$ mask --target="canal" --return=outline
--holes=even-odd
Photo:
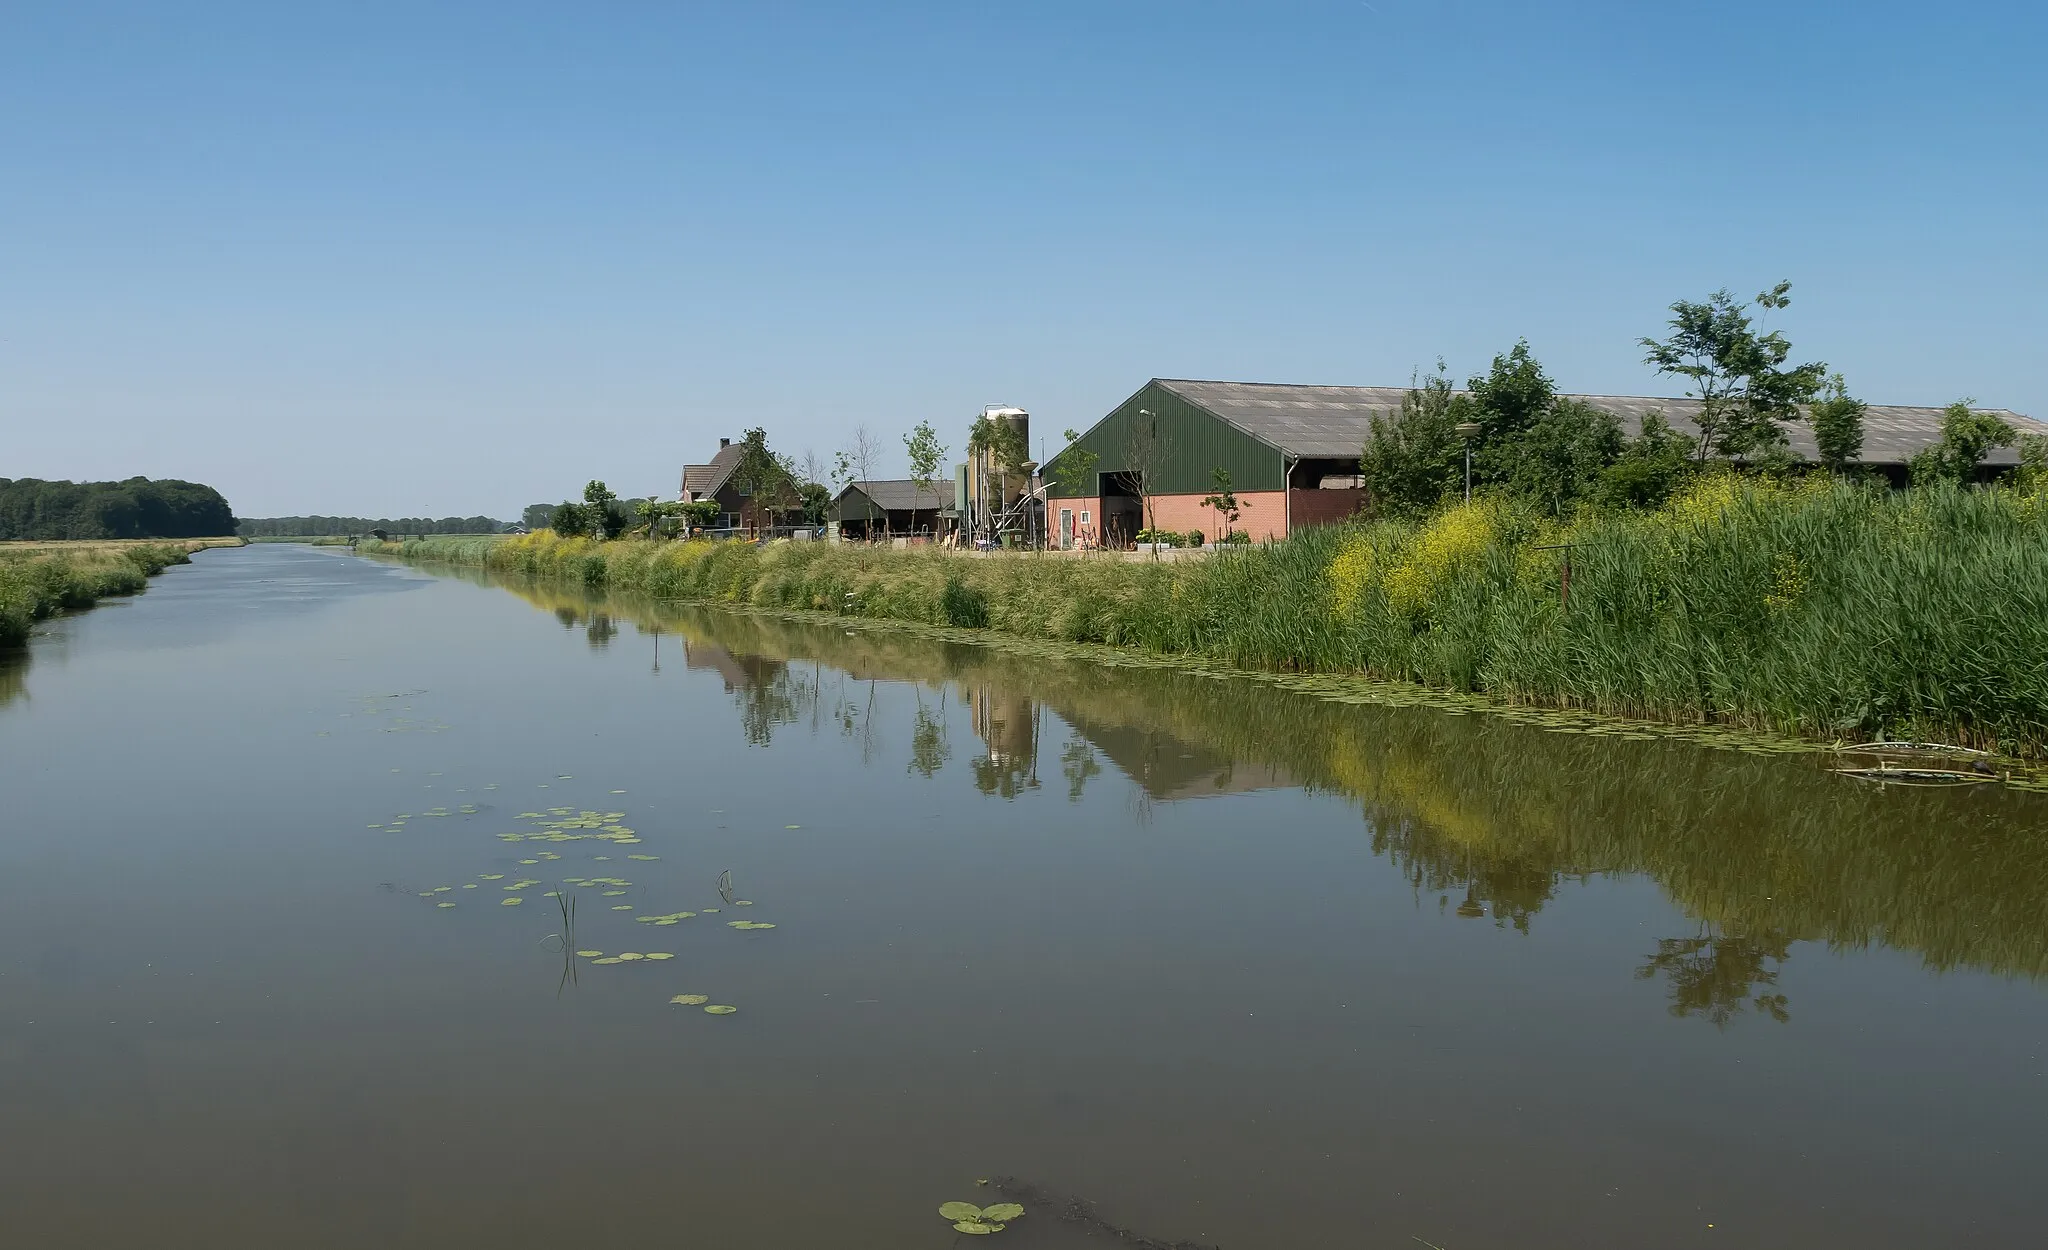
[[[1825,759],[1316,698],[1246,680],[427,572],[325,549],[267,545],[201,553],[135,598],[58,621],[0,667],[0,1240],[24,1246],[389,1247],[629,1244],[944,1250],[959,1238],[939,1204],[1025,1203],[996,1245],[1500,1248],[2015,1245],[2038,1238],[2048,1210],[2036,1163],[2048,1097],[2048,797],[2000,788],[1881,789],[1828,773]]]

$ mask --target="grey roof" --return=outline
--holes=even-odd
[[[1357,458],[1374,415],[1396,413],[1410,388],[1300,385],[1159,379],[1154,382],[1293,457],[1349,459]],[[1864,463],[1899,464],[1940,439],[1942,408],[1872,405],[1865,411]],[[1674,429],[1696,436],[1697,399],[1573,394],[1572,398],[1617,415],[1627,435],[1635,436],[1647,414],[1660,411]],[[1818,458],[1811,430],[1802,422],[1787,429],[1793,453],[1808,459]],[[2023,434],[2048,435],[2048,424],[2007,410],[1990,410]],[[2012,448],[1995,449],[1985,460],[1990,465],[2012,465],[2018,459]]]
[[[739,463],[742,449],[738,444],[729,444],[720,448],[709,464],[685,466],[681,483],[681,492],[686,499],[707,497],[716,493],[726,482]]]
[[[910,479],[890,480],[874,479],[852,483],[843,489],[834,501],[842,504],[850,492],[858,490],[876,506],[888,511],[926,511],[950,508],[954,505],[952,481],[941,481],[926,489]]]

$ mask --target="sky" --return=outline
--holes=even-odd
[[[903,472],[902,433],[929,419],[956,455],[983,405],[1026,407],[1037,452],[1158,377],[1398,386],[1441,358],[1462,379],[1523,337],[1566,391],[1679,394],[1643,364],[1638,338],[1662,333],[1671,301],[1792,281],[1792,305],[1770,321],[1869,402],[1941,404],[1959,397],[2048,417],[2048,113],[2041,81],[2048,7],[2037,3],[1533,3],[1384,0],[1314,3],[586,3],[0,3],[0,478],[182,477],[218,486],[240,515],[516,515],[601,477],[620,495],[675,494],[681,467],[756,425],[780,451],[828,456],[864,424]]]

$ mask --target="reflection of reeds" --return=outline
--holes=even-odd
[[[543,943],[551,938],[559,942],[564,958],[564,967],[561,980],[558,984],[558,995],[567,984],[577,981],[578,975],[575,952],[577,948],[575,933],[576,897],[567,884],[558,884],[555,896],[560,917],[561,928],[558,933],[547,935],[540,939]]]
[[[1026,637],[1204,656],[1256,670],[1365,674],[1525,703],[1684,723],[1708,721],[1810,735],[1935,737],[2027,755],[2048,749],[2048,493],[1940,488],[1893,494],[1819,479],[1796,486],[1710,476],[1662,509],[1556,523],[1483,499],[1421,521],[1306,528],[1288,541],[1199,561],[1164,563],[1054,557],[977,558],[936,551],[895,552],[825,543],[598,542],[539,533],[504,541],[431,539],[404,544],[405,555],[667,598],[810,610],[935,625],[961,624],[952,604],[969,595],[987,628]],[[1570,555],[1569,604],[1560,584]]]

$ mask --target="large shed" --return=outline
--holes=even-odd
[[[1357,512],[1365,498],[1356,476],[1373,418],[1396,415],[1410,388],[1304,385],[1153,379],[1046,463],[1045,473],[1054,545],[1123,545],[1145,525],[1145,498],[1160,530],[1216,532],[1219,518],[1201,502],[1214,491],[1214,469],[1227,470],[1241,510],[1239,526],[1255,540],[1282,537],[1296,526],[1341,520]],[[1940,441],[1941,408],[1873,405],[1865,412],[1864,464],[1899,473],[1915,453]],[[1616,415],[1626,436],[1635,436],[1647,415],[1658,412],[1677,431],[1696,435],[1699,400],[1574,394],[1575,399]],[[1062,458],[1077,449],[1098,457],[1088,480],[1069,485],[1061,479]],[[1792,453],[1811,460],[1817,454],[1811,430],[1801,421],[1788,430]],[[2048,434],[2048,424],[2009,411],[1991,410],[2023,434]],[[2004,447],[1986,459],[1993,469],[2017,463],[2015,451]]]
[[[865,539],[883,534],[942,536],[955,512],[954,483],[950,480],[926,486],[910,479],[897,480],[865,480],[848,484],[831,503],[827,519],[838,523],[843,536]]]

